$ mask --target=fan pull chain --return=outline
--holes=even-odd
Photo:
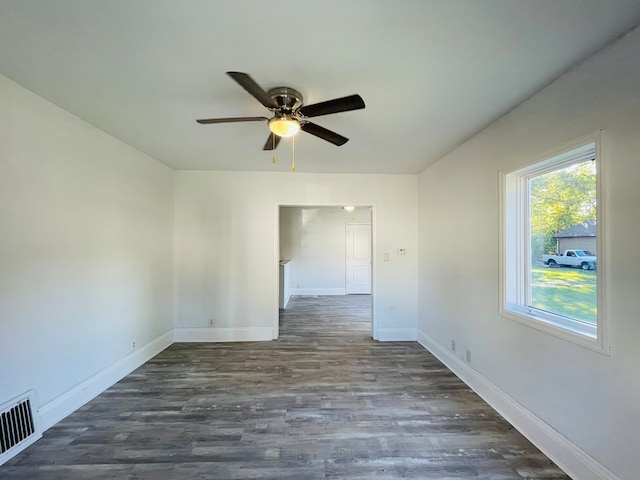
[[[272,141],[272,150],[276,151],[275,150],[275,134],[272,133],[271,135]],[[272,164],[275,164],[276,162],[276,158],[274,154],[272,157]]]
[[[292,171],[294,171],[296,170],[295,159],[295,136],[293,136],[291,137],[292,141],[292,163],[291,167]]]

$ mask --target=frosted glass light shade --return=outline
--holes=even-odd
[[[274,118],[269,121],[269,128],[272,133],[281,137],[290,137],[296,134],[300,131],[300,124],[297,120],[288,118]]]

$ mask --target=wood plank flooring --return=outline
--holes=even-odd
[[[149,479],[159,480],[214,479],[439,479],[565,479],[569,478],[420,345],[412,342],[380,343],[370,340],[370,296],[294,298],[281,316],[281,339],[271,342],[173,345],[45,433],[42,439],[0,468],[1,480]]]

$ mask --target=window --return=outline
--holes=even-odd
[[[599,137],[518,170],[502,175],[502,241],[501,312],[503,316],[607,354],[602,303],[601,261],[590,251],[601,252],[599,190]]]

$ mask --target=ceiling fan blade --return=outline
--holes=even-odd
[[[263,105],[268,108],[277,108],[278,106],[274,101],[248,74],[239,72],[226,72],[231,77]]]
[[[263,148],[263,150],[275,150],[277,147],[281,139],[281,137],[276,135],[272,133],[271,132]]]
[[[306,117],[314,117],[329,114],[366,108],[363,100],[358,94],[340,98],[301,107],[297,112]]]
[[[257,121],[264,121],[269,119],[266,117],[233,117],[229,118],[222,118],[202,119],[198,119],[196,123],[205,124],[228,123],[246,122]]]
[[[349,139],[316,124],[307,122],[301,124],[301,129],[304,131],[320,138],[334,144],[335,145],[340,146],[346,143]]]

